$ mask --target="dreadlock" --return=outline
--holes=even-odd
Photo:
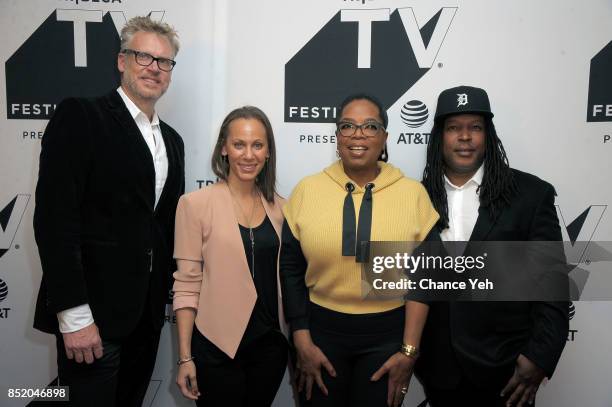
[[[491,118],[484,116],[486,132],[484,162],[484,173],[483,180],[479,188],[479,199],[482,206],[487,207],[491,218],[495,220],[503,207],[509,204],[513,195],[519,191],[511,171],[505,150],[501,141],[498,137]],[[445,188],[444,175],[445,167],[442,150],[444,118],[434,123],[427,149],[426,165],[424,170],[422,183],[428,192],[434,206],[440,217],[438,224],[443,229],[448,227],[449,220],[447,196]]]

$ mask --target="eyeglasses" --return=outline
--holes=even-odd
[[[120,52],[126,54],[130,53],[134,55],[136,63],[142,66],[150,66],[155,60],[159,69],[163,71],[168,72],[172,71],[175,65],[176,65],[176,61],[170,59],[153,57],[153,56],[147,53],[134,50],[130,49],[124,49]]]
[[[342,122],[338,123],[337,128],[337,133],[344,137],[353,137],[356,133],[359,128],[363,135],[367,138],[373,138],[377,137],[381,130],[386,130],[382,124],[375,121],[370,121],[364,123],[360,125],[350,122]]]

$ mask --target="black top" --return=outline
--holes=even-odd
[[[276,277],[278,251],[280,242],[271,222],[267,216],[262,223],[253,229],[255,251],[254,256],[254,268],[252,263],[253,259],[249,228],[239,225],[249,269],[252,276],[254,270],[254,282],[258,297],[254,309],[242,340],[241,345],[249,342],[264,334],[271,329],[279,329],[277,275]]]
[[[258,297],[243,337],[239,346],[239,350],[270,331],[280,329],[278,316],[277,263],[277,257],[280,242],[269,218],[266,216],[263,222],[253,229],[254,243],[254,268],[253,264],[252,247],[249,228],[239,225],[247,262],[252,276],[255,270],[254,283]],[[196,343],[192,345],[194,351],[198,350],[198,357],[211,362],[223,361],[228,358],[222,351],[195,329],[194,336]]]
[[[281,286],[283,293],[283,303],[285,312],[285,316],[292,332],[301,329],[309,329],[310,305],[309,292],[305,282],[305,276],[307,268],[307,262],[302,251],[300,243],[294,236],[286,220],[283,222],[282,237],[282,244],[280,260],[281,278]]]

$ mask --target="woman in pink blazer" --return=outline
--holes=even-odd
[[[177,207],[175,234],[175,257],[178,269],[175,273],[173,308],[176,312],[179,346],[177,383],[183,395],[201,406],[269,406],[273,401],[284,374],[287,362],[287,341],[281,332],[284,320],[279,300],[278,257],[283,216],[281,210],[284,200],[275,193],[275,146],[272,128],[266,115],[256,107],[246,106],[233,111],[224,119],[212,158],[212,169],[221,182],[182,196]]]

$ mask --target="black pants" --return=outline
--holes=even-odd
[[[272,330],[239,349],[233,360],[226,355],[209,357],[211,343],[194,327],[192,339],[192,353],[195,357],[196,372],[199,391],[201,395],[196,402],[197,407],[259,407],[270,406],[273,402],[286,370],[288,355],[288,344],[283,334],[276,330]]]
[[[124,339],[115,341],[103,341],[103,358],[95,360],[93,364],[80,363],[67,359],[62,334],[57,335],[57,342],[58,384],[62,386],[69,386],[70,403],[62,403],[62,405],[84,407],[94,406],[107,407],[120,406],[141,407],[144,398],[147,391],[155,364],[160,335],[160,331],[153,329],[147,311],[134,332]]]
[[[503,387],[487,388],[482,388],[470,382],[465,378],[463,378],[456,389],[440,389],[430,386],[423,386],[430,405],[433,407],[452,407],[456,406],[477,407],[505,407],[510,394],[501,398],[500,393]],[[529,406],[534,406],[535,404]]]
[[[326,397],[314,383],[311,400],[307,401],[303,390],[300,396],[301,406],[328,407],[386,407],[388,379],[387,375],[373,383],[370,378],[384,363],[387,359],[399,350],[403,339],[405,311],[404,307],[381,313],[353,315],[336,312],[311,303],[310,331],[314,344],[320,348],[336,370],[336,377],[331,377],[323,367],[322,370],[323,380],[329,393]]]

